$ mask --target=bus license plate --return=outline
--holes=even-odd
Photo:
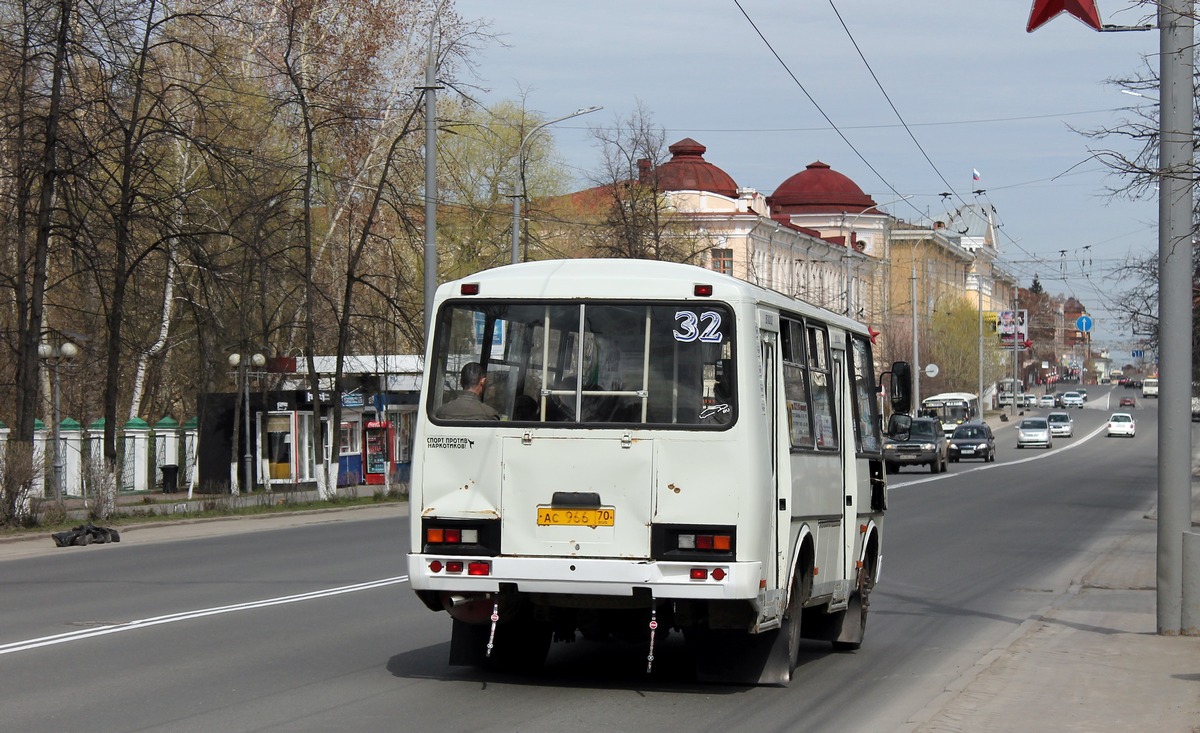
[[[560,508],[545,506],[539,506],[537,510],[537,525],[542,526],[586,526],[590,527],[605,526],[614,526],[615,516],[615,510],[610,508],[591,509],[575,508]]]

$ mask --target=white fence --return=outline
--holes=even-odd
[[[197,436],[196,420],[189,420],[183,426],[167,416],[152,426],[137,417],[118,429],[117,440],[120,490],[127,492],[161,491],[165,488],[163,478],[168,473],[175,473],[175,490],[188,491],[191,478],[195,475]],[[56,458],[52,431],[39,421],[35,427],[34,442],[35,459],[45,468],[35,478],[32,493],[34,497],[52,498],[57,494],[55,487],[56,465],[62,465],[62,495],[70,497],[84,496],[85,490],[84,468],[89,462],[102,460],[103,450],[104,420],[97,420],[85,429],[75,420],[67,418],[59,423],[59,450]],[[0,422],[0,460],[2,460],[11,430]]]

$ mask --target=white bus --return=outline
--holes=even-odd
[[[978,396],[971,393],[953,392],[939,394],[923,399],[921,403],[921,415],[938,418],[941,422],[947,437],[962,423],[976,420],[980,417],[979,402]]]
[[[996,402],[997,406],[1003,406],[1012,405],[1015,397],[1017,405],[1021,405],[1023,401],[1024,385],[1022,380],[1010,378],[1002,379],[997,382],[997,398]]]
[[[437,291],[412,467],[409,571],[412,588],[429,608],[452,616],[450,663],[506,667],[541,666],[552,640],[630,638],[646,645],[647,670],[665,633],[682,630],[701,678],[782,684],[790,680],[801,636],[829,640],[838,648],[857,648],[863,639],[870,591],[879,577],[886,492],[871,340],[864,325],[716,272],[686,265],[636,260],[564,260],[501,267],[443,285]],[[908,413],[912,375],[904,362],[891,369],[891,409]]]
[[[1155,377],[1148,377],[1143,380],[1142,385],[1142,397],[1153,397],[1157,398],[1159,395],[1159,379]]]

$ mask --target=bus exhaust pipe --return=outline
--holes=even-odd
[[[493,606],[493,593],[442,593],[442,605],[452,618],[470,624],[481,624],[487,622],[491,614]]]

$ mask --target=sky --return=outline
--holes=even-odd
[[[497,39],[475,55],[479,101],[488,103],[525,96],[526,106],[549,120],[595,104],[604,109],[545,128],[582,187],[601,164],[601,152],[586,128],[626,119],[641,104],[665,131],[668,144],[690,136],[707,147],[705,157],[742,185],[770,195],[782,182],[818,159],[851,178],[885,210],[911,222],[944,219],[949,205],[980,202],[994,207],[1000,227],[998,247],[1003,265],[1027,288],[1036,274],[1048,293],[1076,297],[1095,319],[1094,341],[1126,353],[1132,342],[1106,307],[1116,285],[1110,275],[1126,257],[1153,255],[1157,250],[1157,201],[1113,199],[1106,192],[1122,183],[1092,157],[1094,149],[1128,143],[1089,140],[1074,130],[1113,127],[1136,105],[1153,105],[1152,99],[1126,95],[1106,79],[1135,75],[1158,49],[1158,32],[1096,32],[1066,13],[1027,34],[1031,0],[919,0],[887,3],[864,0],[608,0],[588,4],[558,0],[454,0],[463,18],[488,20]],[[1140,25],[1154,20],[1129,0],[1097,0],[1103,24]]]

